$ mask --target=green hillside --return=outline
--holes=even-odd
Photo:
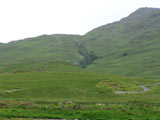
[[[70,64],[79,66],[84,69],[99,72],[103,72],[120,74],[130,76],[138,76],[159,78],[160,66],[159,57],[160,59],[160,42],[159,38],[160,26],[160,9],[152,8],[141,8],[136,11],[127,17],[119,21],[99,27],[89,32],[85,36],[71,35],[59,35],[61,34],[53,35],[43,35],[38,37],[25,39],[24,40],[16,41],[5,44],[0,44],[0,58],[1,72],[4,68],[4,66],[8,66],[9,68],[15,64],[23,64],[34,63],[38,64],[50,62],[70,63]]]
[[[0,43],[0,119],[13,120],[53,119],[80,120],[159,120],[160,116],[160,84],[159,80],[160,64],[160,36],[160,9],[150,8],[140,8],[129,16],[119,21],[99,27],[89,32],[85,36],[73,35],[65,35],[61,34],[51,35],[45,35],[7,43]]]
[[[16,64],[2,65],[0,68],[0,73],[17,73],[32,72],[39,72],[48,71],[63,72],[74,72],[78,71],[76,72],[80,71],[79,72],[83,70],[79,67],[71,64],[72,63],[62,62],[53,61],[51,62],[30,62],[23,64],[19,63],[21,64]]]
[[[146,8],[141,8],[127,17],[117,22],[103,26],[93,30],[84,36],[85,45],[89,51],[93,51],[97,55],[101,57],[94,62],[94,63],[87,67],[88,70],[105,71],[120,74],[128,75],[133,76],[133,75],[148,76],[159,76],[160,69],[160,64],[159,60],[160,56],[160,40],[159,36],[160,28],[160,9]]]
[[[0,47],[0,63],[1,65],[8,64],[25,63],[30,62],[39,62],[58,61],[63,61],[71,63],[75,63],[77,59],[78,61],[80,57],[80,56],[77,52],[78,50],[77,45],[79,41],[80,43],[80,36],[72,35],[43,35],[38,37],[25,39],[20,41],[14,41],[6,44],[2,44]]]

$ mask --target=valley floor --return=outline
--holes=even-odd
[[[113,75],[104,73],[95,73],[86,71],[66,72],[61,72],[45,71],[43,72],[35,72],[13,73],[8,73],[0,74],[0,119],[5,120],[18,120],[49,119],[59,119],[76,120],[74,119],[83,120],[159,120],[160,116],[160,87],[159,80],[152,80],[141,78],[131,78],[117,75]],[[129,92],[127,93],[133,92],[146,91],[141,93],[133,94],[115,94],[116,91]],[[141,85],[145,85],[145,88],[138,87]]]

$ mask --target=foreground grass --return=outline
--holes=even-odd
[[[116,75],[107,74],[103,73],[98,73],[83,71],[79,71],[59,72],[49,71],[37,72],[33,72],[17,73],[6,73],[0,74],[0,120],[9,119],[13,120],[24,119],[28,120],[37,119],[75,119],[106,120],[122,120],[126,119],[131,120],[158,120],[160,117],[159,113],[160,111],[160,103],[158,102],[160,99],[160,86],[150,86],[154,83],[158,83],[158,80],[149,80],[141,78],[132,78]],[[113,93],[118,90],[131,91],[140,91],[139,85],[146,85],[152,90],[146,93],[117,95],[118,94]],[[13,92],[7,92],[11,90],[18,90]]]
[[[0,117],[1,119],[8,118],[8,119],[13,118],[17,119],[19,118],[32,119],[36,118],[37,119],[80,119],[101,120],[129,120],[159,120],[160,116],[159,111],[160,113],[160,103],[147,103],[137,102],[117,103],[78,103],[74,102],[70,103],[60,102],[59,103],[53,102],[33,102],[35,103],[27,102],[13,102],[13,101],[9,103],[5,102],[3,102],[3,104],[0,110]]]

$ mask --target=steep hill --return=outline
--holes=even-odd
[[[85,69],[93,71],[108,72],[125,75],[132,76],[149,76],[160,77],[159,73],[160,71],[160,39],[159,35],[160,31],[160,9],[154,8],[141,8],[136,11],[125,18],[119,21],[99,27],[89,32],[85,36],[71,35],[43,35],[38,37],[25,39],[25,40],[11,42],[6,44],[0,44],[0,63],[1,67],[5,65],[9,66],[13,64],[21,64],[49,62],[65,62],[70,63],[74,65],[78,65]]]
[[[129,75],[143,75],[141,76],[157,75],[160,71],[160,60],[159,62],[160,54],[160,39],[159,35],[160,31],[160,9],[148,8],[140,8],[126,18],[125,18],[120,21],[111,24],[105,25],[93,30],[84,36],[85,46],[86,44],[87,49],[95,52],[95,54],[99,55],[101,59],[98,59],[91,65],[86,68],[90,70],[113,72],[114,73]]]

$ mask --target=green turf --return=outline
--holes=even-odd
[[[1,105],[0,114],[0,119],[8,119],[15,120],[22,119],[31,120],[35,118],[38,119],[76,119],[107,120],[105,119],[112,120],[134,119],[138,120],[145,119],[154,120],[158,120],[159,116],[159,110],[160,106],[159,102],[160,98],[160,86],[150,86],[154,83],[158,83],[158,80],[151,80],[142,78],[132,77],[126,77],[118,75],[114,75],[102,73],[98,73],[86,71],[73,71],[68,72],[43,71],[39,72],[35,71],[28,72],[12,73],[8,72],[6,73],[0,74],[0,107]],[[120,95],[113,93],[118,90],[133,91],[140,91],[138,85],[146,85],[152,90],[146,93],[130,94],[126,94]],[[6,92],[4,91],[19,90],[12,92]],[[72,69],[72,67],[69,68]]]
[[[115,91],[141,91],[141,89],[138,85],[150,85],[154,83],[158,83],[160,81],[156,80],[152,80],[140,78],[130,78],[117,75],[113,75],[102,73],[98,73],[85,71],[65,72],[44,71],[42,72],[35,72],[13,73],[5,73],[0,75],[0,99],[13,100],[28,100],[26,99],[33,100],[31,99],[36,100],[42,99],[46,100],[61,101],[71,100],[80,101],[113,101],[113,100],[117,101],[122,101],[137,100],[138,96],[139,100],[143,100],[150,101],[159,100],[158,93],[157,94],[159,88],[160,87],[154,86],[150,86],[152,87],[150,92],[133,95],[119,95],[115,94]],[[150,98],[152,95],[153,97],[156,90],[157,96],[155,97]],[[17,90],[19,91],[13,92],[5,92],[3,91],[8,91]]]

